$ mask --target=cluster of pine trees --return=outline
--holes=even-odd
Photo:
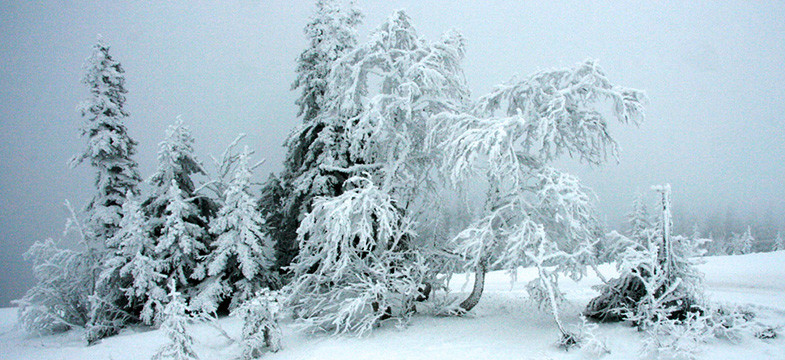
[[[607,129],[609,120],[638,125],[643,119],[644,93],[612,84],[594,60],[569,68],[545,71],[504,83],[477,100],[471,99],[461,65],[467,43],[459,32],[449,31],[433,42],[420,37],[405,11],[396,11],[374,31],[366,43],[359,42],[356,29],[362,17],[358,10],[341,8],[332,0],[317,0],[315,14],[304,30],[310,43],[297,60],[297,77],[292,88],[301,92],[297,104],[302,122],[284,142],[288,152],[282,173],[271,176],[260,191],[253,190],[251,150],[235,151],[236,141],[227,149],[210,181],[198,185],[193,176],[209,174],[194,154],[194,139],[181,120],[170,126],[160,146],[157,171],[147,179],[150,191],[141,192],[142,178],[133,159],[137,143],[127,135],[123,69],[101,41],[94,47],[84,80],[92,96],[80,109],[86,120],[82,133],[88,145],[74,160],[74,164],[87,163],[96,170],[96,194],[81,214],[74,214],[71,222],[82,237],[81,250],[60,249],[52,240],[36,243],[29,251],[39,283],[18,302],[23,325],[35,331],[54,331],[85,326],[89,342],[113,334],[129,323],[183,327],[166,314],[209,313],[230,310],[271,323],[269,289],[281,289],[281,306],[310,330],[364,333],[386,319],[406,320],[432,291],[445,288],[453,271],[471,271],[477,275],[469,298],[449,305],[441,313],[461,315],[473,309],[482,295],[485,273],[490,269],[506,269],[513,277],[520,266],[535,266],[540,276],[527,286],[531,295],[552,313],[564,337],[570,338],[559,317],[559,275],[579,279],[597,259],[596,244],[603,234],[590,193],[577,178],[549,165],[566,155],[597,166],[617,157],[619,148]],[[276,332],[271,326],[249,325],[248,354],[255,353],[264,341],[253,338],[253,331]]]
[[[31,330],[55,330],[78,326],[86,327],[89,342],[115,333],[127,323],[161,324],[171,297],[167,288],[183,290],[184,297],[207,311],[214,311],[227,300],[242,301],[259,289],[280,284],[271,267],[275,259],[272,244],[263,234],[264,222],[252,189],[251,177],[254,166],[250,162],[251,152],[247,149],[236,154],[231,146],[219,167],[223,172],[213,180],[201,186],[216,190],[216,196],[207,196],[193,180],[194,175],[208,175],[203,165],[194,155],[194,140],[187,126],[179,119],[167,129],[165,138],[159,145],[157,170],[147,181],[149,192],[140,192],[143,181],[134,158],[137,144],[128,134],[125,121],[129,115],[124,108],[126,90],[123,67],[109,55],[109,48],[99,40],[87,62],[83,82],[89,89],[91,97],[79,106],[85,121],[81,132],[88,145],[73,159],[72,164],[88,163],[96,172],[96,192],[80,216],[74,212],[70,224],[80,234],[81,250],[60,249],[52,240],[36,243],[27,254],[34,261],[34,271],[39,283],[18,301],[22,323]]]

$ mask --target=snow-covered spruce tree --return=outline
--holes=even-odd
[[[644,200],[644,194],[640,191],[633,202],[631,211],[627,216],[628,222],[630,227],[629,230],[629,238],[640,243],[644,243],[646,235],[644,234],[646,230],[651,227],[651,220]]]
[[[260,290],[255,296],[245,301],[236,309],[232,313],[233,316],[238,316],[243,319],[242,340],[242,345],[243,351],[241,359],[248,360],[259,358],[262,354],[264,348],[268,348],[271,352],[276,352],[282,349],[281,341],[282,333],[278,321],[278,315],[280,311],[280,307],[277,291],[271,291],[265,288]]]
[[[33,272],[37,283],[25,293],[23,298],[11,302],[18,307],[18,317],[20,323],[26,331],[36,334],[42,334],[69,330],[73,327],[83,327],[88,323],[90,306],[88,298],[95,288],[95,258],[87,251],[60,248],[51,238],[44,241],[36,241],[24,255],[25,259],[33,262]],[[64,232],[64,238],[70,231],[75,231],[79,234],[80,246],[87,247],[87,242],[85,232],[70,204],[66,201],[66,206],[71,214]]]
[[[296,103],[303,122],[289,137],[285,144],[288,150],[283,172],[278,177],[272,176],[263,189],[260,204],[266,217],[266,231],[272,238],[276,249],[277,267],[282,268],[289,265],[297,252],[296,231],[304,215],[311,209],[312,201],[316,196],[335,196],[340,194],[343,182],[348,178],[345,173],[321,167],[325,165],[344,168],[350,165],[346,152],[347,147],[342,139],[345,119],[334,116],[320,116],[326,106],[328,83],[332,68],[337,59],[357,45],[356,27],[360,23],[361,15],[357,9],[342,9],[336,0],[317,0],[315,15],[304,29],[310,45],[297,58],[297,78],[291,88],[302,92]]]
[[[155,252],[155,259],[162,262],[163,272],[167,277],[165,282],[174,281],[176,285],[187,288],[190,283],[191,276],[196,268],[198,259],[206,253],[208,235],[200,221],[203,221],[195,204],[191,202],[191,198],[186,198],[186,194],[178,185],[176,180],[172,180],[168,189],[158,200],[165,203],[163,223],[158,230],[158,237],[156,241]]]
[[[778,251],[785,250],[785,240],[779,231],[778,231],[774,240],[774,244],[773,251]]]
[[[612,262],[617,261],[619,257],[627,247],[631,246],[630,241],[642,245],[646,240],[647,235],[646,233],[647,229],[651,228],[651,219],[646,206],[643,192],[639,192],[636,196],[632,204],[632,209],[627,215],[627,219],[629,228],[625,236],[615,231],[612,231],[604,236],[597,244],[597,253],[598,259],[602,262]]]
[[[748,254],[752,252],[753,245],[755,240],[751,233],[751,228],[749,225],[743,234],[734,234],[730,243],[731,248],[729,252],[734,255],[739,255]]]
[[[167,359],[184,360],[199,359],[193,349],[194,340],[185,328],[191,317],[187,314],[188,309],[186,303],[180,293],[175,290],[174,280],[168,284],[170,289],[168,304],[165,307],[163,315],[165,319],[161,327],[170,341],[161,347],[152,358],[154,360]]]
[[[128,136],[124,121],[129,115],[124,109],[126,91],[124,72],[120,64],[109,55],[109,47],[99,40],[93,48],[93,53],[85,63],[86,73],[82,81],[89,88],[91,97],[79,105],[79,110],[86,121],[82,129],[82,135],[87,137],[88,143],[86,149],[74,157],[71,162],[73,167],[87,160],[97,170],[96,183],[98,192],[89,203],[86,210],[88,228],[91,236],[100,242],[110,239],[119,226],[122,212],[121,208],[128,193],[138,194],[137,186],[141,181],[136,162],[130,158],[135,154],[136,142]]]
[[[86,208],[86,236],[88,244],[85,256],[92,258],[89,262],[94,268],[92,272],[96,275],[102,271],[101,264],[108,260],[104,258],[112,252],[107,243],[118,229],[122,215],[122,206],[128,194],[138,194],[137,184],[142,180],[137,170],[137,163],[131,159],[135,152],[136,142],[129,137],[124,121],[129,115],[124,109],[125,97],[126,93],[124,71],[119,63],[110,56],[108,47],[99,40],[93,48],[93,52],[86,62],[86,73],[82,81],[89,88],[91,96],[78,107],[86,121],[82,129],[82,135],[86,137],[88,143],[86,149],[74,157],[71,162],[72,167],[86,161],[97,170],[96,183],[97,191]],[[107,286],[92,286],[90,317],[87,336],[89,341],[114,333],[127,317],[120,308],[121,294],[115,280],[107,281]]]
[[[163,269],[162,262],[156,258],[155,245],[151,236],[147,218],[139,203],[129,195],[128,199],[123,206],[123,216],[118,230],[110,241],[111,248],[115,249],[109,257],[99,280],[99,284],[106,286],[121,286],[127,302],[126,308],[133,313],[139,315],[141,321],[148,325],[161,322],[153,316],[162,314],[163,306],[167,301],[167,293],[163,284],[165,277],[161,272]],[[119,283],[109,283],[117,279],[121,279]]]
[[[533,281],[532,288],[540,290],[549,304],[566,339],[567,335],[558,318],[558,276],[565,275],[577,278],[583,274],[585,261],[593,243],[600,235],[591,199],[576,177],[556,171],[547,164],[565,154],[595,165],[605,162],[609,153],[616,158],[618,151],[617,144],[607,130],[607,114],[624,124],[642,122],[644,95],[639,91],[612,85],[595,61],[588,61],[573,68],[540,72],[529,77],[502,85],[476,102],[467,113],[443,113],[432,118],[436,124],[430,137],[432,145],[443,153],[440,169],[451,184],[462,191],[475,190],[477,180],[484,180],[487,191],[483,210],[472,224],[454,239],[456,249],[466,260],[466,268],[476,273],[474,290],[455,312],[462,313],[471,310],[478,302],[482,293],[485,273],[489,266],[501,266],[514,274],[517,266],[537,266],[540,277]],[[604,111],[609,103],[610,112]]]
[[[622,255],[617,265],[621,276],[605,284],[599,296],[589,303],[585,312],[588,317],[602,321],[612,321],[629,320],[644,329],[655,323],[670,319],[685,319],[689,313],[696,312],[703,302],[703,285],[702,276],[695,267],[702,252],[700,248],[703,240],[672,235],[672,222],[670,208],[670,185],[652,187],[662,195],[661,216],[658,224],[643,230],[645,242],[632,244]]]
[[[278,287],[279,283],[276,275],[271,271],[274,264],[274,252],[271,241],[262,232],[264,220],[257,208],[257,204],[251,190],[251,172],[249,162],[250,150],[246,146],[238,160],[233,178],[223,194],[224,202],[217,215],[210,223],[210,231],[215,238],[208,257],[197,269],[194,276],[198,278],[207,278],[200,292],[191,302],[191,307],[210,313],[215,312],[222,301],[230,294],[231,302],[230,309],[249,299],[257,292],[266,287]]]
[[[307,329],[315,331],[366,333],[379,321],[391,317],[405,317],[409,312],[422,280],[424,269],[422,260],[411,250],[407,249],[408,239],[412,236],[411,225],[396,206],[390,195],[382,191],[368,177],[353,177],[345,184],[348,188],[342,195],[330,198],[322,197],[316,199],[313,210],[304,218],[298,232],[300,251],[292,265],[295,276],[287,288],[288,296],[286,301]]]
[[[179,118],[167,131],[165,140],[161,142],[158,156],[159,164],[157,171],[149,179],[152,189],[152,195],[144,202],[143,207],[149,219],[150,232],[155,244],[151,257],[160,265],[160,273],[165,276],[158,282],[159,288],[173,280],[176,287],[187,291],[198,282],[192,277],[200,259],[207,254],[211,238],[208,232],[208,223],[214,214],[214,205],[210,199],[197,193],[191,176],[198,174],[206,174],[193,152],[194,140],[188,129]]]

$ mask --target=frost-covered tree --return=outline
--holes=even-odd
[[[419,191],[426,184],[433,161],[424,143],[428,133],[428,118],[437,113],[463,108],[467,93],[459,63],[463,55],[463,39],[452,31],[433,44],[420,38],[404,11],[397,11],[375,30],[368,42],[358,46],[337,61],[330,76],[326,104],[317,118],[338,121],[343,130],[338,138],[341,149],[346,155],[344,162],[321,162],[319,169],[355,179],[343,182],[340,195],[317,201],[298,229],[300,253],[292,265],[294,275],[291,300],[302,313],[302,318],[315,328],[362,333],[384,318],[408,316],[412,303],[420,294],[419,288],[424,275],[423,257],[414,241],[417,237],[412,228],[418,209],[427,208]],[[324,215],[343,223],[360,216],[369,230],[360,236],[357,229],[321,223]],[[313,295],[331,283],[338,283],[330,293],[347,299],[342,303],[321,304],[314,301],[324,298]],[[355,255],[367,253],[376,248],[380,255],[370,257]],[[384,228],[399,229],[392,233],[384,233],[374,230]],[[393,213],[399,224],[388,224]],[[311,272],[311,267],[319,268],[319,276]],[[330,260],[338,254],[341,260]],[[352,241],[357,236],[363,240]]]
[[[137,201],[130,197],[123,206],[123,217],[118,230],[110,242],[112,248],[116,249],[108,258],[98,283],[107,286],[120,286],[127,301],[127,309],[135,313],[139,313],[142,322],[148,325],[158,321],[153,316],[162,314],[163,306],[167,301],[167,293],[163,284],[165,277],[161,272],[163,268],[161,261],[157,259],[155,252],[155,245],[151,236],[148,222],[143,210]],[[115,283],[109,283],[120,279]]]
[[[651,221],[644,199],[644,194],[640,191],[633,202],[631,211],[627,216],[629,227],[629,238],[635,241],[642,242],[644,241],[645,236],[644,232],[651,227]]]
[[[282,173],[278,177],[272,176],[263,189],[260,204],[266,217],[266,231],[275,242],[278,269],[287,266],[297,253],[296,231],[303,217],[311,209],[313,198],[320,196],[335,196],[340,194],[343,182],[349,177],[342,172],[324,166],[344,168],[350,165],[347,155],[347,146],[344,141],[345,119],[323,114],[327,101],[327,92],[330,75],[336,60],[357,45],[356,28],[360,22],[361,14],[355,8],[344,9],[334,0],[317,0],[315,13],[304,30],[310,44],[297,59],[297,77],[291,89],[299,89],[301,93],[296,102],[303,122],[286,140],[287,155]]]
[[[785,239],[783,239],[783,237],[780,232],[777,232],[776,238],[774,240],[774,244],[773,251],[778,251],[785,250]]]
[[[201,163],[195,156],[193,147],[194,139],[190,130],[179,117],[174,123],[167,128],[165,139],[159,144],[158,161],[158,168],[148,181],[152,187],[151,198],[146,201],[147,211],[154,217],[158,217],[162,214],[166,204],[156,199],[167,192],[174,179],[179,189],[189,198],[195,197],[192,201],[206,207],[200,203],[206,201],[204,197],[197,197],[195,184],[192,177],[196,175],[205,175],[206,173]],[[206,212],[210,209],[199,209]]]
[[[433,166],[433,155],[425,145],[430,129],[429,118],[441,113],[453,114],[466,109],[469,94],[460,63],[464,57],[465,39],[456,31],[448,31],[438,41],[429,42],[420,37],[407,14],[397,10],[373,32],[369,41],[346,55],[338,62],[331,75],[331,105],[328,110],[348,119],[346,126],[350,160],[355,166],[341,170],[354,175],[369,173],[382,190],[389,192],[408,210],[430,177],[429,169]]]
[[[194,140],[188,128],[179,119],[167,129],[165,140],[160,143],[158,157],[159,163],[157,171],[150,177],[149,182],[152,187],[152,194],[143,205],[149,217],[150,231],[155,243],[152,258],[160,264],[160,272],[166,277],[158,283],[161,287],[173,280],[178,288],[187,289],[195,283],[192,277],[200,258],[206,255],[211,239],[208,229],[208,223],[212,215],[214,205],[208,198],[197,193],[192,176],[205,173],[201,164],[195,157],[193,147]]]
[[[748,226],[745,232],[741,234],[734,234],[731,241],[731,248],[729,252],[734,255],[748,254],[752,252],[753,245],[755,240],[751,233],[751,228],[752,227]]]
[[[168,189],[169,190],[158,199],[166,204],[164,211],[165,216],[159,230],[154,251],[156,260],[161,262],[162,271],[167,277],[163,283],[174,282],[176,286],[185,287],[189,285],[191,276],[196,268],[199,258],[205,254],[207,249],[206,239],[208,235],[204,228],[193,219],[201,220],[198,209],[194,203],[190,202],[178,185],[176,180],[172,180]]]
[[[170,282],[169,301],[164,310],[164,321],[161,328],[165,333],[169,341],[156,352],[152,358],[154,360],[165,359],[186,360],[199,359],[193,348],[194,340],[185,328],[191,317],[187,314],[188,309],[182,296],[175,289],[174,282]]]
[[[109,53],[109,47],[99,40],[93,48],[93,53],[85,63],[86,73],[82,81],[89,88],[91,97],[79,105],[79,110],[86,121],[82,128],[82,135],[87,138],[87,148],[72,158],[71,165],[75,166],[86,161],[97,170],[96,183],[98,192],[93,197],[86,209],[89,234],[100,243],[111,238],[119,225],[121,217],[121,208],[128,193],[138,194],[137,186],[141,181],[136,162],[130,158],[135,154],[136,142],[129,136],[124,122],[128,115],[124,108],[126,91],[124,71],[120,63],[113,59]]]
[[[360,23],[362,15],[356,8],[342,9],[336,0],[316,0],[316,12],[304,29],[310,44],[300,55],[297,60],[297,78],[292,85],[293,90],[300,89],[301,94],[296,103],[299,107],[298,116],[302,116],[303,122],[307,123],[317,117],[324,106],[330,74],[335,61],[348,51],[353,49],[357,44],[356,28]]]
[[[617,156],[619,148],[607,129],[609,118],[625,124],[638,124],[643,118],[644,95],[638,91],[613,85],[594,61],[587,61],[573,68],[540,72],[528,77],[502,85],[478,100],[468,111],[455,114],[442,112],[431,120],[436,123],[430,136],[433,146],[443,154],[440,169],[451,185],[462,191],[476,191],[478,182],[483,183],[487,194],[481,211],[473,223],[454,239],[455,248],[466,260],[466,268],[475,272],[475,285],[472,292],[455,312],[462,313],[470,310],[477,304],[482,293],[485,273],[490,266],[500,266],[514,274],[517,266],[537,266],[540,277],[532,282],[533,297],[546,300],[567,342],[571,337],[563,328],[558,317],[558,277],[564,275],[576,278],[581,277],[594,241],[601,236],[590,195],[575,177],[550,168],[547,164],[566,154],[590,164],[599,165],[605,162],[608,155]]]
[[[112,250],[108,243],[118,229],[122,216],[122,206],[126,199],[126,194],[138,194],[137,184],[142,181],[137,169],[137,163],[131,159],[135,152],[136,142],[129,137],[124,121],[129,116],[124,107],[126,90],[123,66],[109,55],[109,47],[99,40],[93,48],[93,52],[85,64],[86,72],[82,82],[89,87],[91,96],[78,107],[86,121],[82,128],[82,135],[87,138],[87,148],[71,160],[72,167],[86,161],[97,170],[96,181],[97,192],[86,207],[86,221],[85,234],[87,245],[84,256],[93,259],[87,261],[93,268],[90,273],[97,274],[102,271],[101,265],[105,263]],[[87,336],[89,341],[115,332],[118,326],[126,316],[119,307],[120,293],[116,286],[97,286],[93,283],[90,297],[91,305]]]
[[[214,312],[225,295],[231,294],[232,308],[249,299],[263,287],[277,286],[278,280],[271,270],[274,264],[274,251],[270,239],[263,234],[262,229],[264,220],[257,208],[257,204],[251,190],[251,172],[249,164],[250,150],[246,147],[238,159],[234,177],[223,194],[224,202],[216,217],[211,220],[210,231],[215,237],[209,257],[197,270],[195,276],[199,278],[208,277],[207,284],[199,296],[192,301],[192,306],[207,312]]]
[[[416,253],[408,249],[408,239],[412,236],[411,225],[396,206],[390,195],[382,191],[367,177],[355,177],[347,181],[348,190],[336,197],[321,197],[316,199],[313,210],[307,214],[298,231],[300,251],[292,265],[294,277],[288,288],[287,303],[305,326],[313,331],[319,330],[340,333],[348,332],[364,334],[380,321],[390,317],[405,318],[410,312],[414,299],[418,293],[424,271],[423,263]]]
[[[281,341],[282,333],[278,320],[280,310],[280,306],[278,298],[278,293],[265,288],[260,290],[255,296],[242,303],[238,308],[233,311],[232,315],[240,317],[243,321],[242,336],[242,349],[243,347],[242,360],[248,360],[255,359],[260,357],[264,348],[268,348],[271,352],[276,352],[282,349]]]

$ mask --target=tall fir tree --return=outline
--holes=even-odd
[[[206,173],[194,153],[193,146],[194,140],[188,127],[179,119],[167,129],[165,140],[159,144],[160,149],[158,155],[159,165],[157,170],[149,179],[152,189],[152,194],[143,205],[149,218],[150,230],[155,243],[152,259],[160,262],[161,273],[166,277],[159,282],[159,287],[173,281],[176,287],[187,290],[197,282],[192,277],[200,258],[206,255],[211,239],[208,230],[208,224],[214,213],[214,206],[210,199],[197,193],[192,176]]]
[[[137,186],[141,181],[136,162],[130,158],[135,154],[136,142],[129,136],[124,122],[128,115],[124,108],[126,92],[124,70],[119,62],[113,59],[109,53],[109,47],[99,40],[93,48],[93,53],[85,63],[86,73],[82,81],[89,88],[91,97],[79,105],[79,110],[86,121],[81,130],[83,136],[87,138],[87,147],[71,160],[72,167],[86,161],[98,171],[95,182],[98,191],[87,206],[88,227],[97,241],[106,241],[113,236],[119,225],[122,213],[122,206],[126,198],[126,194],[138,194]]]
[[[290,135],[285,144],[288,151],[283,170],[279,177],[271,176],[262,190],[260,205],[266,216],[266,232],[274,239],[278,269],[287,266],[298,252],[296,231],[302,219],[311,208],[313,199],[319,196],[335,196],[342,193],[342,184],[348,177],[344,173],[320,166],[345,167],[350,166],[343,134],[345,130],[343,119],[323,115],[328,93],[328,84],[331,72],[337,60],[357,45],[356,29],[362,16],[358,9],[342,9],[336,0],[317,0],[315,15],[304,29],[310,44],[297,59],[297,78],[291,88],[301,90],[300,96],[296,102],[303,123]]]
[[[87,148],[72,159],[72,167],[86,161],[97,170],[96,181],[97,192],[86,207],[86,218],[85,235],[87,247],[86,256],[92,259],[95,286],[90,298],[91,305],[87,336],[89,342],[114,333],[129,317],[122,308],[122,295],[119,289],[118,279],[111,279],[98,283],[98,275],[115,250],[111,241],[120,226],[123,213],[122,208],[128,194],[134,195],[138,194],[137,186],[141,181],[136,162],[130,158],[135,154],[136,143],[128,134],[124,122],[128,115],[124,108],[126,93],[124,71],[120,63],[113,59],[109,53],[109,47],[99,39],[85,65],[86,73],[82,81],[89,88],[91,96],[78,107],[86,121],[82,128],[82,135],[87,137]]]

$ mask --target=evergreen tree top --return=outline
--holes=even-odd
[[[182,191],[186,191],[187,196],[191,196],[195,189],[194,183],[189,176],[193,174],[206,174],[201,162],[195,157],[193,148],[194,140],[189,128],[185,125],[179,116],[174,124],[170,125],[166,132],[166,138],[159,145],[159,150],[158,157],[159,165],[156,172],[150,179],[150,183],[159,188],[159,192],[164,191],[170,184],[174,179]]]

